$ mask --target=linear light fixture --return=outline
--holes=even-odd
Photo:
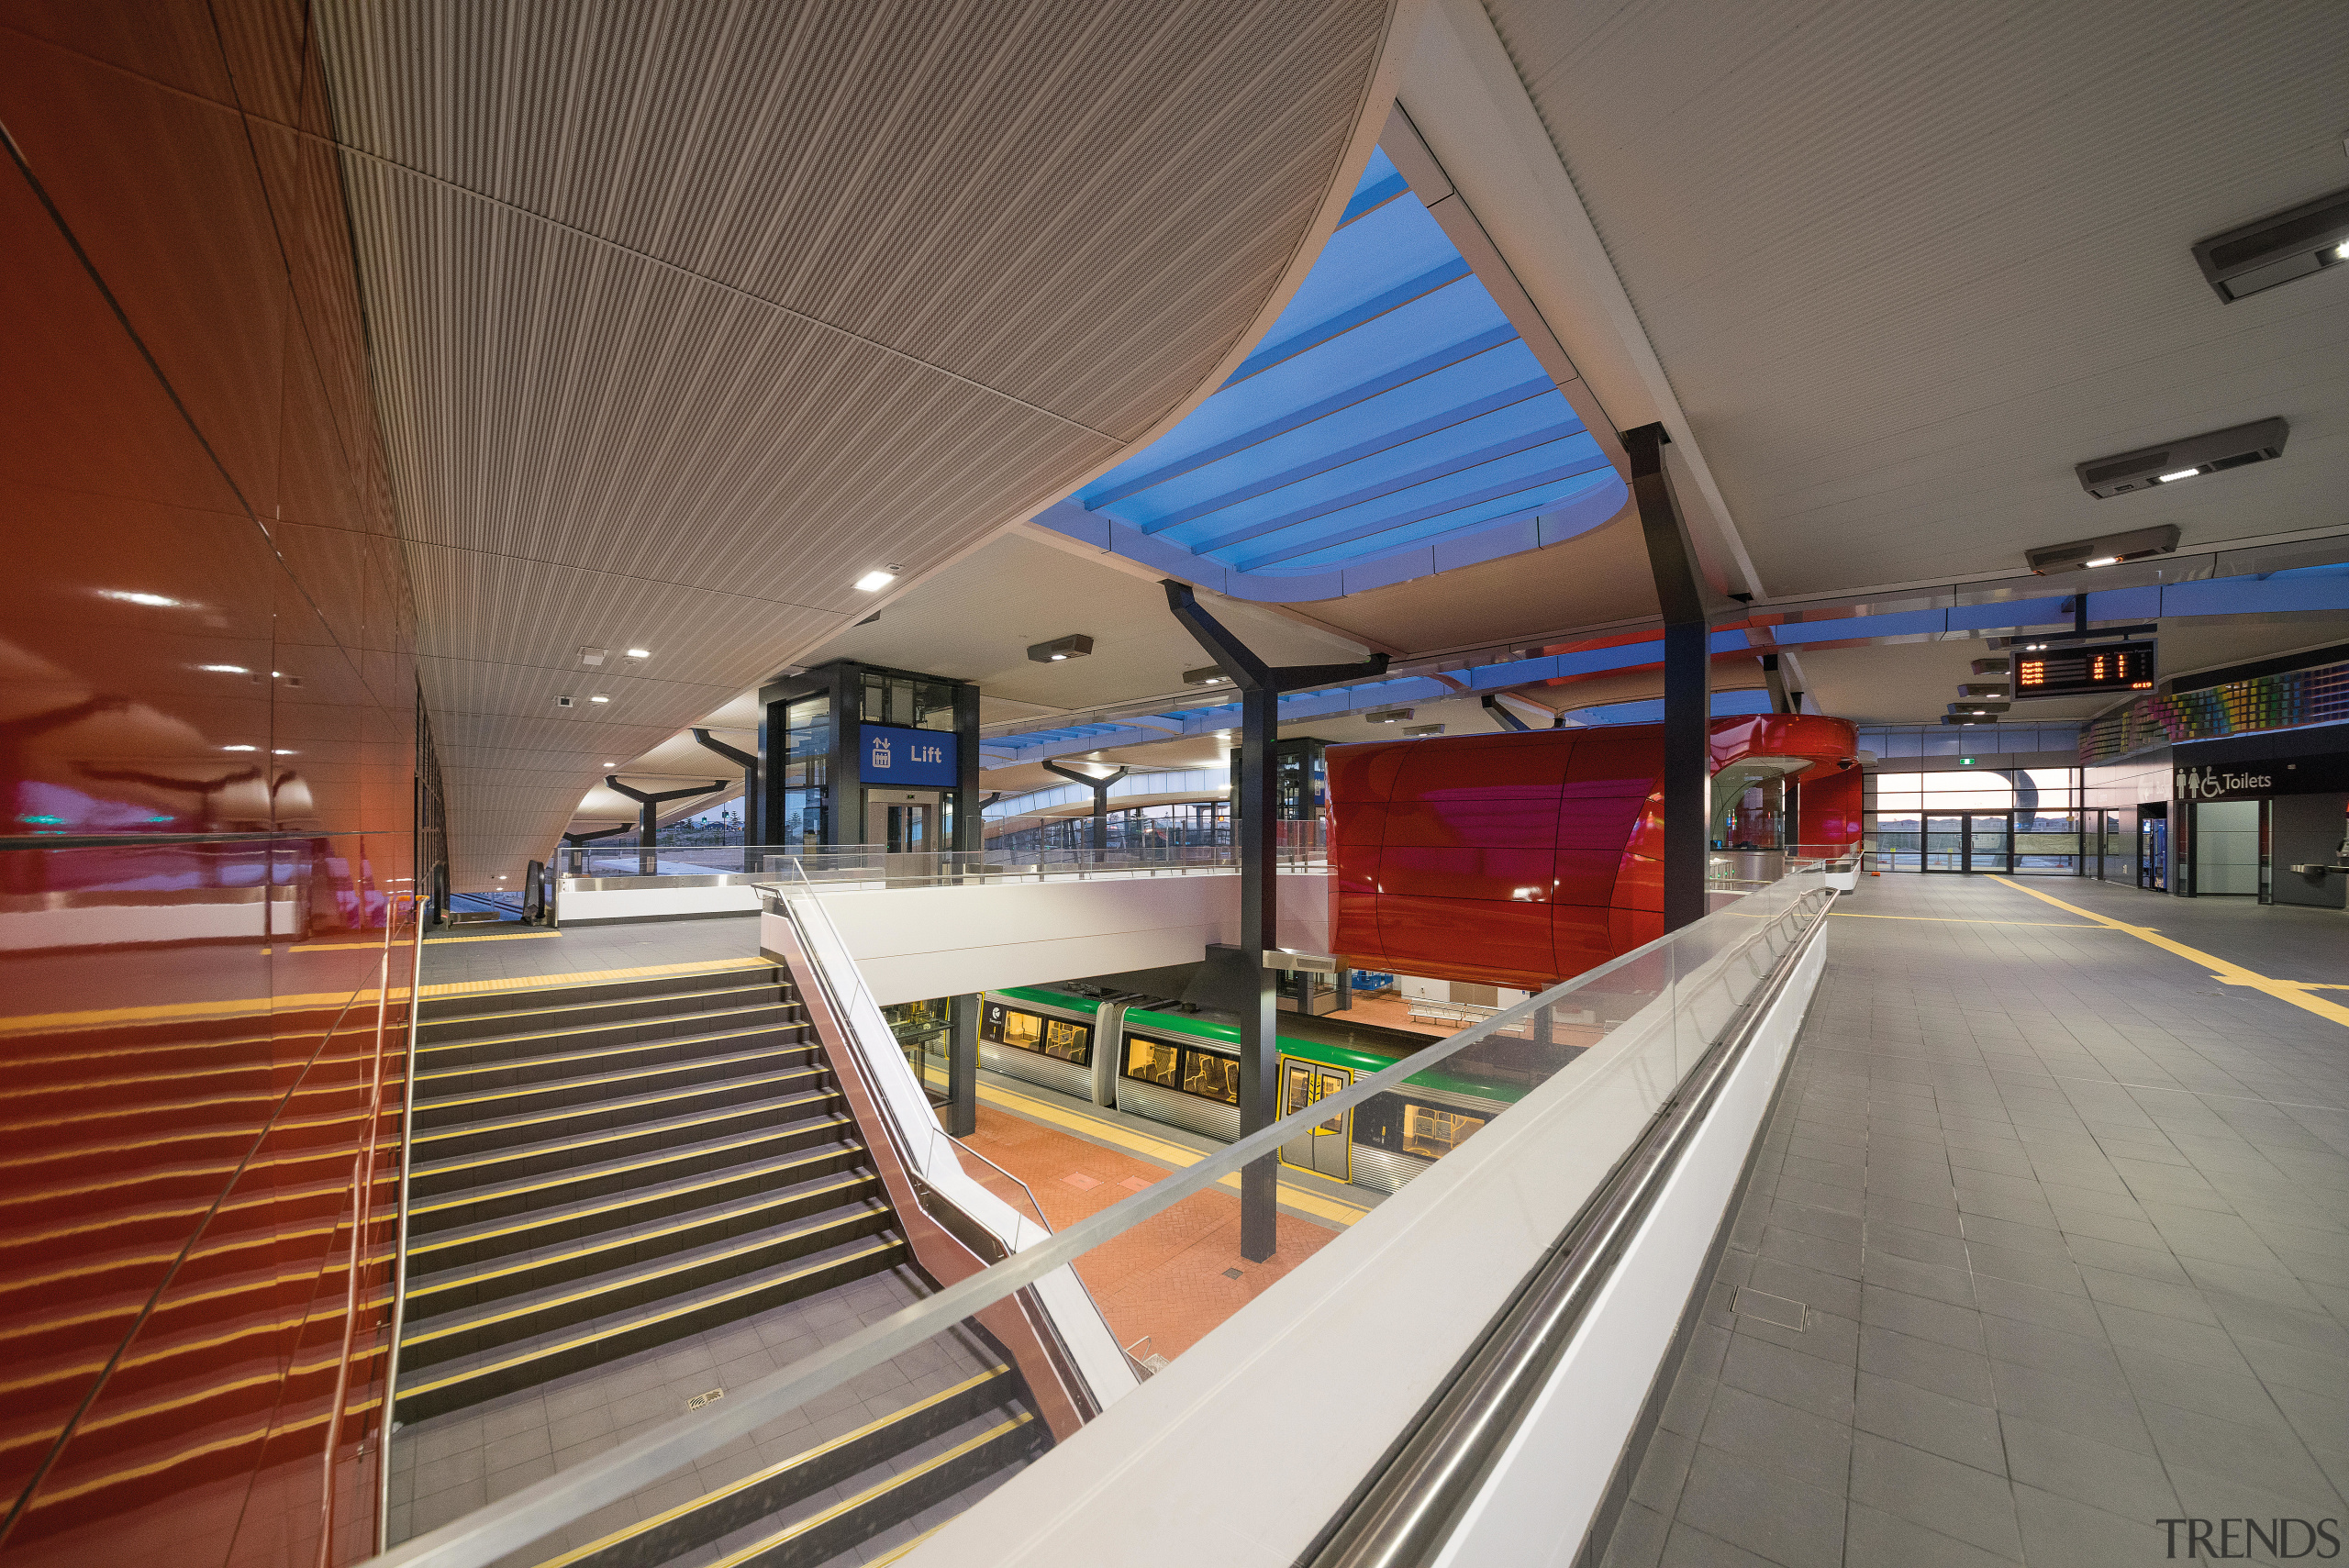
[[[2182,534],[2175,524],[2106,535],[2027,550],[2025,559],[2032,573],[2042,575],[2104,566],[2175,552]]]
[[[2189,479],[2280,457],[2289,433],[2288,422],[2280,417],[2270,417],[2076,464],[2075,473],[2087,493],[2100,499],[2178,484]]]
[[[1217,665],[1185,671],[1182,677],[1183,684],[1188,686],[1203,686],[1228,684],[1228,678]]]
[[[1030,661],[1041,662],[1061,662],[1089,655],[1093,649],[1093,640],[1088,635],[1072,634],[1028,647],[1026,655]]]
[[[896,580],[898,571],[894,565],[885,569],[876,569],[866,573],[856,581],[854,585],[858,590],[865,592],[877,592]]]
[[[1414,708],[1401,707],[1366,712],[1363,716],[1365,722],[1375,724],[1392,724],[1407,722],[1414,717]]]
[[[2192,247],[2192,253],[2204,276],[2222,301],[2231,303],[2349,261],[2349,188],[2342,189],[2201,240]]]

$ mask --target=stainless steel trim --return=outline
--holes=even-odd
[[[379,1550],[388,1547],[392,1446],[395,1426],[400,1340],[404,1330],[406,1301],[405,1279],[409,1242],[409,1215],[417,1052],[423,997],[421,991],[421,958],[424,948],[423,914],[419,905],[412,950],[411,984],[409,989],[397,1206],[395,1213],[396,1240],[392,1275],[393,1305],[381,1421],[377,1473],[379,1481],[376,1540]]]
[[[1538,1266],[1506,1312],[1462,1365],[1398,1450],[1301,1563],[1310,1568],[1397,1568],[1435,1561],[1552,1373],[1592,1303],[1753,1039],[1754,1029],[1784,990],[1824,922],[1814,918],[1779,957],[1770,979],[1754,992]]]
[[[558,879],[559,891],[591,893],[693,887],[751,886],[772,880],[763,873],[712,873],[701,874],[666,873],[654,875],[566,876]]]

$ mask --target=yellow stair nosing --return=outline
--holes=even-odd
[[[445,1327],[411,1333],[403,1339],[403,1347],[428,1344],[503,1321],[582,1302],[677,1272],[681,1264],[673,1259],[624,1274],[616,1281],[478,1316]],[[895,1215],[885,1204],[874,1203],[857,1211],[796,1226],[780,1236],[765,1235],[740,1240],[738,1244],[704,1256],[693,1267],[753,1252],[783,1241],[870,1219],[874,1214]],[[594,1250],[582,1249],[539,1262],[553,1262]]]
[[[504,1071],[537,1065],[582,1061],[629,1051],[703,1040],[738,1038],[765,1031],[758,1028],[672,1036],[617,1042],[573,1051],[434,1068],[416,1073],[417,1083],[470,1073]],[[777,1049],[814,1050],[818,1042],[804,1040]],[[780,1029],[796,1028],[802,1026],[781,1024],[769,1027]]]
[[[501,1184],[488,1190],[473,1192],[460,1197],[409,1206],[407,1212],[413,1216],[544,1189],[581,1179],[581,1173],[575,1170],[544,1178],[527,1178],[514,1183]],[[851,1141],[805,1152],[796,1151],[781,1164],[765,1167],[771,1171],[787,1170],[794,1164],[811,1163],[819,1159],[834,1157],[841,1149],[862,1151],[864,1146],[860,1140]],[[411,1240],[409,1249],[411,1255],[422,1251],[530,1228],[527,1226],[513,1226],[501,1230],[491,1230],[434,1242],[427,1239]],[[707,1152],[723,1152],[729,1144],[739,1148],[772,1135],[772,1129],[755,1133],[719,1142],[718,1149],[711,1150],[706,1145],[683,1146]],[[659,1158],[633,1162],[599,1174],[620,1174],[629,1170],[641,1169],[662,1162]],[[622,1205],[641,1191],[638,1189],[630,1192],[612,1195],[615,1204]],[[835,1124],[850,1118],[833,1118]]]
[[[417,1111],[436,1110],[570,1088],[624,1083],[631,1079],[648,1077],[697,1067],[733,1063],[774,1054],[774,1050],[755,1049],[690,1060],[686,1062],[650,1065],[620,1072],[551,1079],[545,1082],[474,1095],[446,1095],[416,1101]],[[749,1030],[704,1038],[728,1039],[762,1031]]]
[[[541,1113],[487,1121],[462,1123],[448,1128],[419,1129],[411,1140],[412,1143],[520,1127],[601,1111],[630,1108],[688,1097],[727,1085],[744,1086],[829,1073],[828,1067],[804,1066],[733,1079],[722,1079],[707,1084],[685,1085],[674,1091],[637,1095],[599,1104],[551,1107]],[[443,1103],[477,1103],[467,1100]],[[417,1110],[427,1108],[419,1102]]]
[[[513,1145],[476,1155],[416,1162],[410,1174],[428,1177],[547,1153],[590,1148],[597,1144],[641,1135],[647,1130],[661,1130],[661,1121],[551,1140],[542,1143]],[[761,1106],[790,1106],[804,1102],[841,1099],[838,1089],[798,1090],[769,1100],[753,1101],[730,1108],[737,1112]],[[672,1125],[693,1122],[703,1118],[688,1117],[665,1118]],[[451,1135],[475,1129],[462,1127],[448,1130]],[[848,1119],[835,1113],[834,1120]],[[430,1134],[418,1133],[419,1140]]]
[[[512,1367],[522,1366],[581,1346],[589,1345],[617,1330],[634,1329],[660,1321],[666,1314],[656,1312],[601,1333],[583,1335],[429,1382],[411,1385],[399,1390],[400,1398],[424,1395],[477,1380]],[[735,1290],[707,1297],[679,1307],[676,1315],[713,1307],[877,1254],[904,1250],[902,1239],[880,1240],[871,1246]]]
[[[934,1472],[1034,1420],[1032,1413],[1024,1411],[913,1467],[891,1476],[807,1518],[716,1561],[709,1568],[737,1568],[863,1507],[909,1483]]]
[[[904,1419],[927,1407],[935,1407],[964,1392],[1006,1375],[1009,1369],[1007,1363],[998,1363],[955,1385],[843,1434],[697,1497],[622,1529],[540,1564],[537,1568],[562,1568],[689,1515],[705,1507],[770,1480]]]

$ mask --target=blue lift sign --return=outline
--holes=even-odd
[[[957,736],[944,732],[864,724],[860,734],[860,777],[863,782],[911,786],[954,788],[958,784]]]

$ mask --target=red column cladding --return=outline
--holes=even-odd
[[[350,1563],[374,1550],[406,1020],[413,968],[414,613],[387,506],[331,126],[303,6],[241,0],[117,6],[0,1],[0,108],[12,145],[0,168],[0,473],[10,608],[0,631],[0,1557],[6,1562]]]
[[[1329,751],[1334,948],[1358,964],[1425,976],[1541,989],[1661,936],[1662,725],[1443,738],[1336,747]],[[1857,780],[1851,725],[1818,716],[1763,716],[1714,720],[1710,757],[1714,772],[1752,754],[1803,758],[1805,843],[1847,843],[1857,840],[1856,792],[1848,812],[1840,806],[1843,779]],[[1815,820],[1810,804],[1814,777],[1823,796]]]

